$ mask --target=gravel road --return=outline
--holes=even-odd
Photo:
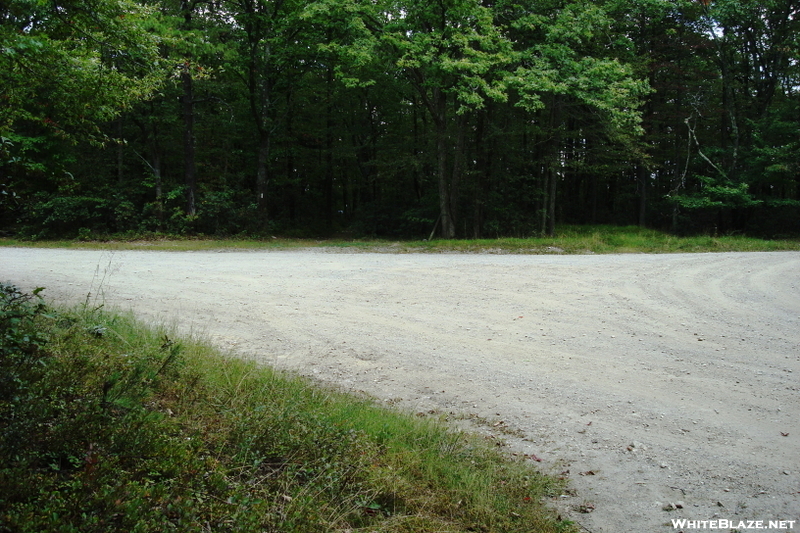
[[[380,401],[416,412],[435,412],[468,421],[488,438],[505,439],[508,451],[537,457],[541,469],[569,477],[572,489],[552,502],[590,533],[676,532],[672,519],[749,521],[797,521],[774,531],[800,531],[800,252],[760,253],[563,256],[335,253],[325,249],[279,252],[118,252],[0,248],[0,277],[27,289],[42,285],[51,299],[74,302],[90,300],[134,311],[143,318],[173,324],[241,354],[375,396]]]

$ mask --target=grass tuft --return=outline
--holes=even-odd
[[[523,461],[509,459],[478,437],[455,431],[435,421],[408,416],[277,370],[221,354],[203,343],[175,338],[170,331],[145,327],[129,316],[85,309],[55,310],[46,308],[41,298],[8,288],[0,293],[0,374],[5,386],[0,394],[0,522],[4,531],[29,532],[181,531],[186,532],[446,532],[570,532],[573,526],[556,518],[542,503],[560,494],[562,482],[546,477]]]

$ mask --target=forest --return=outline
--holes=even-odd
[[[800,0],[308,0],[1,0],[0,5],[0,234],[36,239],[158,235],[346,236],[400,238],[489,238],[551,235],[558,224],[640,225],[681,234],[745,234],[769,238],[800,236]]]

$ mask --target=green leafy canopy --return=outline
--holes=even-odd
[[[123,109],[151,94],[158,87],[160,62],[158,52],[159,38],[151,30],[152,10],[130,0],[65,0],[61,1],[22,1],[12,3],[0,25],[0,98],[4,105],[0,109],[0,131],[7,133],[24,125],[37,127],[71,139],[83,138],[96,142],[103,141],[96,124],[113,118]]]

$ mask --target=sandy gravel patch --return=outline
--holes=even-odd
[[[570,478],[573,489],[552,502],[590,533],[676,532],[671,519],[711,520],[796,520],[793,530],[800,530],[800,252],[760,253],[578,256],[346,254],[322,250],[277,252],[108,252],[1,248],[0,277],[26,288],[46,286],[45,294],[68,302],[90,300],[136,311],[141,317],[178,324],[246,355],[373,395],[380,400],[416,412],[433,412],[474,421],[487,438],[506,439],[510,451],[540,458],[539,467]]]

